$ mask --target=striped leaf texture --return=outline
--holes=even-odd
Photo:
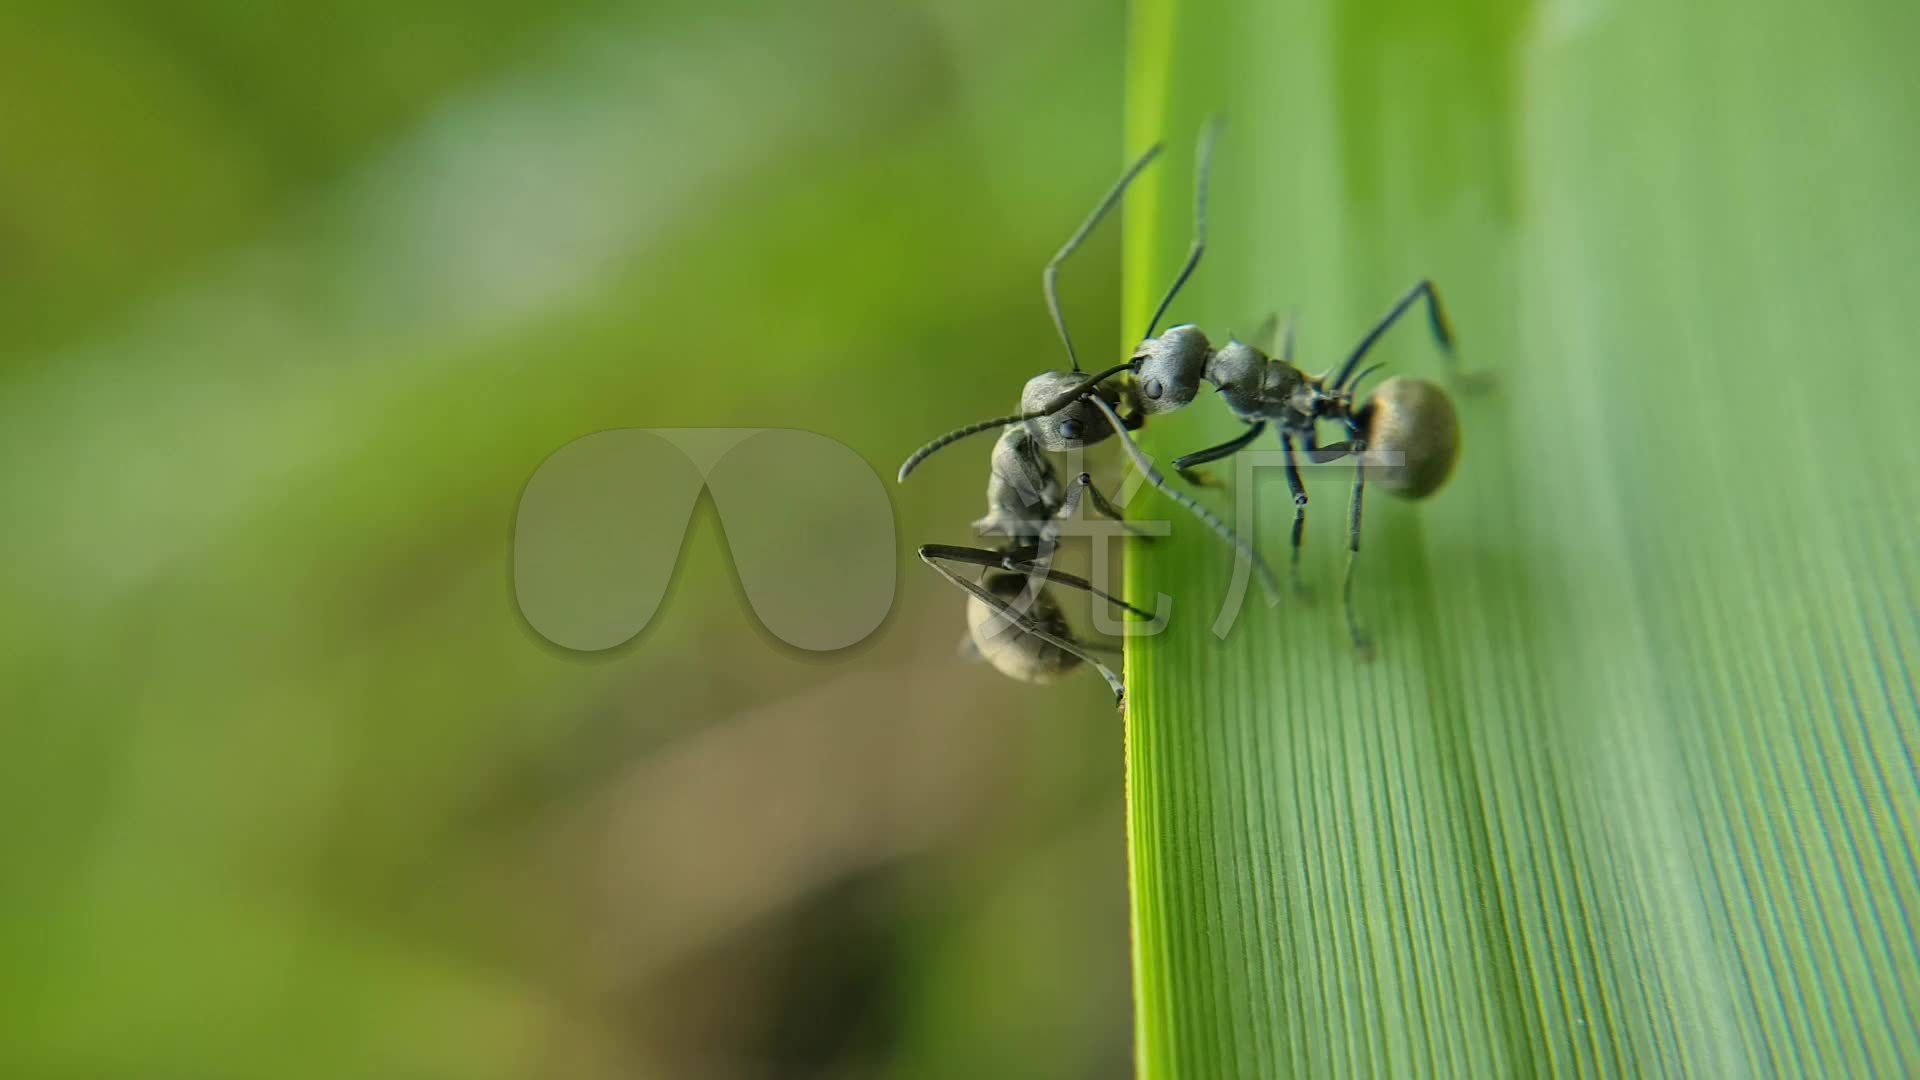
[[[1920,592],[1920,444],[1915,443],[1920,81],[1905,47],[1920,37],[1913,6],[1859,2],[1817,7],[1728,0],[1443,4],[1137,0],[1130,13],[1127,152],[1169,144],[1126,204],[1124,333],[1135,341],[1189,243],[1194,139],[1209,113],[1221,113],[1207,257],[1171,319],[1248,337],[1269,313],[1297,314],[1301,367],[1333,368],[1408,285],[1431,276],[1448,302],[1464,364],[1495,379],[1483,392],[1456,392],[1465,446],[1448,486],[1420,503],[1369,494],[1353,599],[1375,649],[1357,656],[1340,612],[1351,466],[1309,467],[1303,586],[1270,608],[1253,586],[1223,638],[1214,628],[1232,590],[1232,552],[1170,503],[1143,496],[1128,512],[1173,521],[1173,534],[1129,551],[1130,598],[1173,597],[1169,629],[1128,642],[1127,763],[1138,1065],[1142,1076],[1892,1076],[1920,1071],[1916,736],[1916,599]],[[1277,467],[1236,493],[1229,461],[1200,501],[1247,525],[1284,582],[1292,507]],[[1142,443],[1161,462],[1234,434],[1234,419],[1209,389],[1189,408],[1147,424]],[[1443,379],[1442,359],[1417,312],[1381,341],[1385,373]]]

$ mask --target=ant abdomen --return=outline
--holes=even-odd
[[[1397,377],[1384,381],[1355,414],[1365,435],[1367,451],[1400,456],[1397,463],[1366,466],[1367,480],[1400,497],[1418,499],[1434,493],[1449,476],[1459,452],[1460,437],[1458,417],[1449,397],[1439,385],[1421,379]]]
[[[969,598],[967,614],[969,635],[978,654],[1003,675],[1032,684],[1050,683],[1079,664],[1079,657],[1016,625],[1006,615],[976,596]],[[1071,627],[1050,594],[1042,586],[1025,609],[1025,618],[1047,633],[1072,641]],[[981,583],[988,592],[1000,600],[1017,608],[1030,579],[1023,574],[989,572]]]

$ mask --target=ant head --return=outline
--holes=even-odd
[[[1169,412],[1180,408],[1191,402],[1197,393],[1213,351],[1207,338],[1195,325],[1183,325],[1170,328],[1158,337],[1148,338],[1138,345],[1133,356],[1140,409],[1149,414]]]
[[[1368,480],[1397,495],[1408,498],[1421,498],[1437,490],[1447,479],[1459,454],[1459,420],[1450,399],[1441,387],[1429,381],[1397,377],[1383,382],[1355,413],[1367,443],[1367,449],[1395,456],[1386,464],[1367,466]]]
[[[1099,442],[1111,433],[1111,425],[1095,406],[1082,396],[1056,411],[1027,421],[1028,428],[1042,450],[1063,451]],[[1089,377],[1086,373],[1053,371],[1040,374],[1029,380],[1022,393],[1021,411],[1031,413],[1042,409],[1052,399],[1085,383]],[[1102,384],[1091,392],[1101,394],[1110,405],[1118,405],[1118,393],[1111,384]]]

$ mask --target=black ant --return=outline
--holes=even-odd
[[[1072,372],[1047,372],[1030,379],[1022,393],[1022,414],[973,425],[949,434],[916,452],[899,470],[900,481],[933,451],[970,434],[1005,427],[993,451],[987,515],[974,524],[978,534],[1005,537],[1000,549],[923,544],[919,556],[946,579],[969,593],[969,643],[975,652],[1005,674],[1027,682],[1049,682],[1081,660],[1097,669],[1121,701],[1124,687],[1116,674],[1076,639],[1044,587],[1051,580],[1087,592],[1144,618],[1155,617],[1075,576],[1050,568],[1062,520],[1072,515],[1084,491],[1097,512],[1126,526],[1122,514],[1083,472],[1064,493],[1044,452],[1075,451],[1115,435],[1145,480],[1191,512],[1253,563],[1270,593],[1278,592],[1271,572],[1253,549],[1219,518],[1165,480],[1129,436],[1145,419],[1133,381],[1095,386],[1080,368],[1057,301],[1057,270],[1120,199],[1132,179],[1159,153],[1157,145],[1133,164],[1050,261],[1043,274],[1044,296],[1071,361]],[[989,568],[979,583],[952,572],[946,562]]]
[[[1377,366],[1357,370],[1371,348],[1412,306],[1424,298],[1431,329],[1457,379],[1452,331],[1431,281],[1420,281],[1367,333],[1337,370],[1311,376],[1293,364],[1291,325],[1279,360],[1237,338],[1216,349],[1195,325],[1178,325],[1155,337],[1154,329],[1197,265],[1206,247],[1207,181],[1218,121],[1203,129],[1197,153],[1194,238],[1182,268],[1156,310],[1147,333],[1129,360],[1086,378],[1078,373],[1047,373],[1029,382],[1020,413],[955,430],[916,452],[900,469],[901,479],[924,458],[954,440],[994,427],[1081,415],[1081,402],[1092,402],[1111,421],[1118,421],[1101,399],[1112,377],[1128,375],[1126,399],[1137,408],[1126,424],[1137,429],[1149,415],[1174,411],[1194,401],[1201,383],[1210,383],[1249,428],[1229,442],[1177,458],[1173,467],[1192,483],[1206,483],[1193,467],[1230,456],[1247,447],[1272,423],[1287,454],[1286,476],[1296,509],[1291,533],[1293,577],[1298,589],[1298,565],[1308,499],[1294,457],[1298,451],[1317,464],[1353,455],[1355,466],[1349,512],[1349,554],[1342,595],[1349,632],[1357,651],[1368,647],[1352,608],[1352,584],[1359,545],[1364,489],[1368,479],[1389,493],[1410,499],[1429,496],[1447,479],[1458,456],[1460,424],[1450,399],[1439,385],[1423,380],[1392,377],[1356,404],[1357,387]],[[1050,312],[1073,360],[1054,289],[1056,267],[1118,198],[1128,183],[1160,151],[1157,145],[1144,154],[1049,265],[1043,279]],[[1212,523],[1218,522],[1187,497],[1166,487],[1125,433],[1122,444],[1150,482]],[[1319,445],[1316,431],[1322,420],[1340,424],[1347,438]],[[1249,555],[1272,596],[1272,575],[1256,555]],[[1215,530],[1246,551],[1236,535],[1218,524]],[[1105,428],[1086,427],[1093,442],[1106,435]]]
[[[1352,583],[1360,542],[1363,499],[1368,479],[1390,494],[1415,500],[1433,494],[1449,476],[1460,451],[1459,420],[1450,398],[1438,384],[1399,376],[1385,381],[1365,399],[1356,402],[1357,386],[1379,365],[1355,371],[1377,339],[1423,297],[1433,332],[1452,365],[1452,334],[1432,283],[1423,280],[1403,296],[1332,374],[1310,375],[1292,364],[1291,331],[1279,360],[1237,339],[1215,349],[1197,326],[1178,326],[1142,342],[1124,369],[1133,374],[1143,414],[1169,412],[1192,401],[1202,382],[1211,384],[1248,428],[1229,442],[1175,459],[1174,468],[1195,483],[1194,466],[1238,453],[1272,424],[1286,453],[1285,474],[1295,509],[1291,533],[1293,579],[1296,585],[1308,498],[1297,466],[1296,451],[1318,464],[1351,455],[1356,459],[1349,508],[1348,560],[1342,592],[1350,639],[1362,653],[1369,647],[1352,610]],[[1317,427],[1322,420],[1339,424],[1348,438],[1324,445],[1317,441]]]
[[[1117,433],[1143,477],[1181,502],[1257,564],[1271,587],[1271,576],[1254,552],[1223,522],[1183,494],[1171,489],[1126,433],[1144,420],[1131,383],[1095,387],[1059,410],[1007,428],[994,446],[988,490],[988,513],[974,524],[977,534],[1005,538],[999,550],[931,544],[920,547],[919,556],[946,579],[971,594],[968,619],[971,648],[1004,674],[1026,682],[1047,683],[1081,660],[1097,669],[1123,704],[1125,694],[1119,677],[1076,639],[1045,589],[1049,580],[1080,589],[1147,619],[1155,617],[1075,576],[1051,568],[1061,521],[1072,516],[1084,491],[1096,512],[1128,528],[1120,511],[1083,472],[1063,493],[1045,451],[1070,451]],[[1026,402],[1041,403],[1083,384],[1085,374],[1054,372],[1035,377],[1026,387]],[[947,569],[945,561],[991,568],[977,585]]]

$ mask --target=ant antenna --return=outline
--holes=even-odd
[[[1156,469],[1126,431],[1119,417],[1103,399],[1096,395],[1088,399],[1105,415],[1134,466],[1148,483],[1193,514],[1250,561],[1261,581],[1270,601],[1277,600],[1279,594],[1277,582],[1271,570],[1254,550],[1236,533],[1213,513],[1184,493],[1172,487]]]
[[[1196,155],[1196,180],[1194,236],[1184,265],[1158,306],[1143,337],[1152,337],[1167,309],[1197,266],[1205,250],[1208,182],[1214,145],[1221,125],[1220,114],[1213,114],[1201,132]]]
[[[1114,376],[1134,369],[1134,361],[1127,361],[1103,370],[1074,387],[1061,391],[1035,409],[1023,414],[1023,419],[1037,419],[1061,410],[1081,399],[1092,395],[1100,383]]]
[[[1077,248],[1120,199],[1134,178],[1158,155],[1162,147],[1157,142],[1129,167],[1081,225],[1069,238],[1043,270],[1043,290],[1049,311],[1058,333],[1069,355],[1072,371],[1080,372],[1077,357],[1063,318],[1058,299],[1056,282],[1060,264]]]
[[[914,452],[899,469],[897,480],[902,481],[929,456],[948,445],[971,435],[1050,415],[1094,393],[1100,382],[1132,369],[1132,361],[1127,361],[1099,372],[1076,386],[1060,392],[1037,408],[1017,415],[999,417],[965,426],[943,435]]]
[[[1361,384],[1368,376],[1386,365],[1385,360],[1371,365],[1361,371],[1351,379],[1345,388],[1357,396]]]
[[[901,466],[897,475],[897,482],[903,482],[912,471],[928,457],[943,447],[971,435],[1020,422],[1030,418],[1023,414],[995,418],[956,429],[937,438],[914,452]]]
[[[1401,297],[1390,311],[1373,326],[1345,361],[1333,383],[1337,386],[1344,386],[1360,361],[1386,331],[1420,299],[1425,298],[1431,331],[1445,358],[1451,371],[1458,374],[1451,328],[1431,281],[1423,279]]]
[[[1043,270],[1043,290],[1051,318],[1067,351],[1073,373],[1082,371],[1059,305],[1056,278],[1062,262],[1071,255],[1119,201],[1136,176],[1161,153],[1162,144],[1155,143],[1129,167]],[[1092,397],[1099,382],[1134,368],[1131,360],[1106,369],[1072,388],[1060,392],[1036,410],[979,422],[951,431],[915,451],[901,466],[896,479],[902,481],[929,456],[948,445],[971,435],[1054,413],[1081,399]],[[1202,131],[1197,152],[1195,237],[1183,268],[1162,301],[1145,336],[1151,337],[1165,311],[1191,274],[1204,251],[1207,189],[1213,148],[1222,121],[1216,113]]]
[[[1211,115],[1199,138],[1196,157],[1195,234],[1185,263],[1155,312],[1144,337],[1152,337],[1166,311],[1195,269],[1205,250],[1208,188],[1214,146],[1223,123],[1218,113]],[[1053,288],[1053,280],[1057,265],[1080,241],[1112,204],[1137,172],[1160,151],[1160,145],[1155,145],[1135,164],[1049,266],[1043,279],[1047,290],[1050,309],[1073,360],[1073,349],[1062,322]],[[1029,419],[1055,412],[1090,394],[1097,384],[1121,372],[1134,369],[1130,360],[1103,371],[1078,386],[1060,393],[1033,412],[1026,414]],[[1290,316],[1287,327],[1287,352],[1291,354],[1293,321]],[[1073,371],[1080,371],[1075,359]]]

